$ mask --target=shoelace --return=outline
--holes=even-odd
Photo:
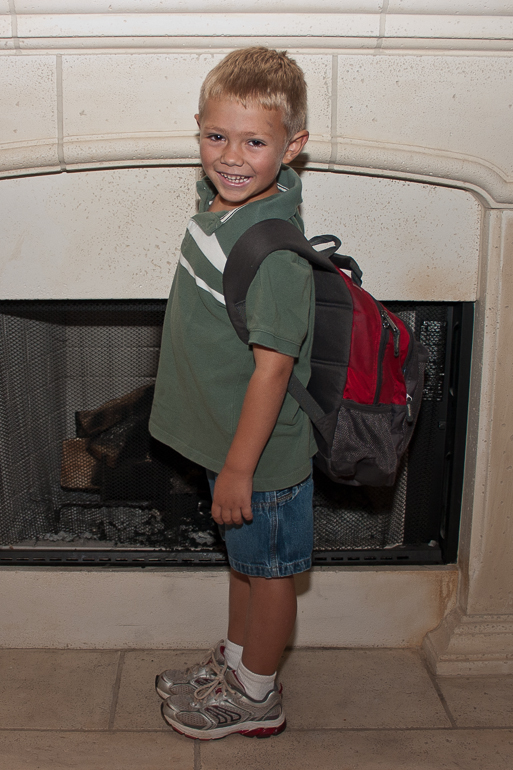
[[[198,702],[202,701],[209,697],[213,693],[220,689],[223,697],[227,695],[227,693],[235,694],[236,691],[226,682],[225,676],[227,669],[227,665],[226,661],[221,669],[218,665],[217,667],[216,678],[209,684],[198,687],[194,693],[194,699]]]
[[[192,678],[192,676],[196,676],[198,672],[210,662],[212,667],[217,675],[221,670],[215,656],[217,646],[210,649],[203,659],[198,663],[186,669],[185,674],[188,678]]]

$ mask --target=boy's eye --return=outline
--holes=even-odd
[[[221,135],[217,134],[211,134],[207,135],[207,138],[214,142],[223,140],[225,138]]]
[[[249,144],[254,147],[260,147],[265,146],[265,143],[262,141],[257,139],[253,139],[249,141]]]

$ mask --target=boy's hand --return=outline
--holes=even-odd
[[[216,480],[213,497],[212,516],[215,522],[220,525],[241,525],[243,520],[251,521],[253,517],[251,507],[252,483],[252,475],[246,475],[231,470],[225,466],[219,474]]]

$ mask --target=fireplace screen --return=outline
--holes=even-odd
[[[0,301],[0,563],[125,564],[226,564],[223,544],[210,516],[210,496],[204,470],[152,439],[147,431],[165,302],[152,301]],[[394,487],[386,489],[357,488],[334,484],[321,474],[315,474],[315,563],[437,563],[455,558],[464,445],[472,309],[469,305],[386,303],[413,326],[430,353],[419,425]]]

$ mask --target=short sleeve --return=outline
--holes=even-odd
[[[258,344],[298,359],[301,346],[308,332],[313,278],[310,263],[290,251],[276,251],[269,255],[261,265],[247,293],[246,304],[247,327],[249,331],[249,344]]]

